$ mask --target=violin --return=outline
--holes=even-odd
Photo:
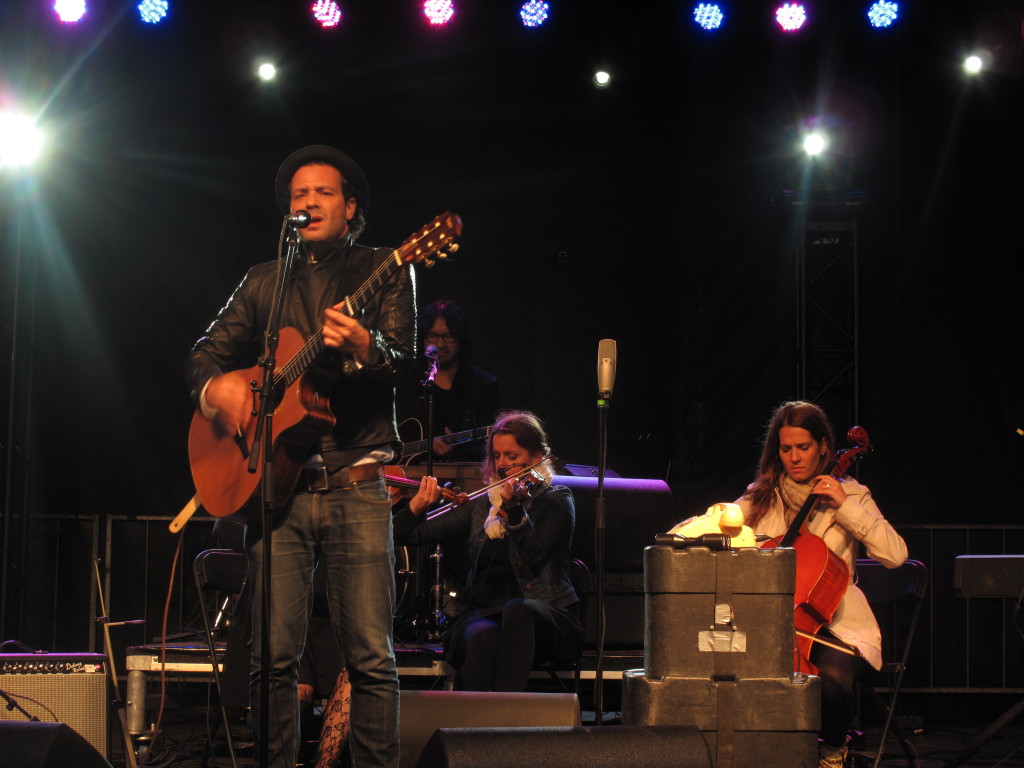
[[[406,478],[402,467],[396,466],[386,466],[384,476],[385,484],[389,486],[392,505],[406,495],[412,495],[419,490],[421,482],[417,480]],[[442,498],[455,506],[460,506],[470,501],[471,497],[457,488],[438,487]]]
[[[547,480],[536,468],[528,468],[520,475],[518,474],[514,476],[512,487],[512,497],[508,500],[510,503],[521,504],[528,500],[540,489],[546,484]]]
[[[522,480],[524,492],[528,489],[531,494],[543,487],[547,481],[540,469],[546,467],[551,466],[558,461],[557,457],[550,455],[532,465],[524,468],[468,494],[466,501],[475,499],[486,494],[491,490],[503,484],[509,479]],[[449,503],[426,514],[427,519],[431,520],[449,511],[454,507],[459,505],[453,503]]]
[[[812,492],[801,507],[786,533],[778,543],[766,542],[762,548],[778,546],[795,548],[797,557],[794,602],[795,654],[795,671],[807,674],[817,674],[818,670],[809,660],[813,642],[825,642],[816,637],[819,630],[831,621],[845,594],[849,581],[849,570],[845,561],[831,550],[821,538],[808,532],[805,523],[820,498]],[[870,441],[865,429],[856,425],[847,432],[847,440],[855,446],[835,453],[823,472],[838,479],[844,476],[852,463],[870,451]]]

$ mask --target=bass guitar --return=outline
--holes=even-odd
[[[276,506],[284,505],[294,490],[301,468],[313,444],[334,426],[335,420],[330,408],[329,393],[339,372],[315,364],[324,348],[323,327],[306,340],[295,328],[284,327],[280,330],[277,357],[288,362],[278,368],[275,380],[273,416],[276,431],[271,453]],[[189,459],[196,490],[203,507],[214,516],[226,516],[239,510],[250,500],[260,485],[263,464],[254,472],[249,471],[248,453],[256,428],[254,419],[244,434],[233,434],[226,431],[214,420],[207,419],[198,408],[192,419],[189,436]],[[457,215],[446,212],[411,236],[382,262],[358,291],[346,298],[344,311],[354,317],[407,263],[429,266],[455,252],[458,246],[455,240],[462,232],[462,222]],[[256,366],[241,372],[250,382],[256,399],[263,368]]]
[[[805,530],[805,523],[818,501],[818,495],[810,493],[781,540],[766,542],[762,547],[793,547],[796,551],[796,584],[794,598],[795,658],[794,670],[806,674],[817,674],[817,668],[809,661],[813,642],[828,643],[815,637],[819,630],[831,621],[845,594],[849,581],[849,570],[845,561],[833,552],[821,538]],[[847,439],[854,447],[835,452],[823,473],[840,479],[846,474],[851,464],[870,450],[869,434],[862,427],[856,426],[847,431]]]

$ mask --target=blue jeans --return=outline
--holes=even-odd
[[[355,766],[397,766],[399,755],[399,687],[392,637],[395,590],[390,504],[382,480],[359,483],[356,488],[318,493],[297,492],[289,503],[273,520],[270,618],[269,622],[270,672],[267,756],[270,767],[295,768],[297,757],[299,725],[297,691],[298,670],[310,608],[313,568],[326,568],[331,621],[341,646],[352,686],[350,747]],[[263,542],[259,523],[248,525],[246,533],[250,582],[253,588],[253,656],[250,689],[255,735],[258,743],[260,686]]]

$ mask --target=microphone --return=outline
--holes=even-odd
[[[599,399],[606,399],[611,397],[615,379],[617,350],[617,342],[613,339],[603,339],[599,343],[597,366],[597,376],[599,395]]]
[[[731,537],[724,534],[705,533],[693,538],[665,533],[660,533],[655,535],[655,545],[665,545],[680,549],[685,549],[691,547],[705,547],[713,551],[725,551],[731,547]]]
[[[428,345],[425,349],[425,357],[430,361],[425,379],[423,383],[425,387],[434,384],[439,367],[438,348],[434,345]]]
[[[312,219],[311,214],[305,210],[300,210],[285,216],[285,220],[287,224],[296,228],[301,229],[309,226]]]

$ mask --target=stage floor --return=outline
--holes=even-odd
[[[206,746],[206,735],[202,706],[170,706],[165,715],[165,746],[157,749],[156,764],[181,768],[201,768]],[[932,725],[914,734],[910,739],[919,756],[919,768],[942,768],[985,728],[985,724],[964,724],[950,723]],[[971,768],[1024,768],[1024,722],[1017,721],[1005,727],[962,765]],[[251,731],[240,722],[233,722],[232,730],[240,768],[254,768],[257,764],[253,758]],[[880,765],[886,768],[901,768],[907,764],[902,751],[896,741],[892,741]],[[220,768],[231,765],[225,743],[219,732],[214,735],[215,758],[205,764]],[[865,730],[866,742],[873,745],[880,729],[872,727]],[[605,718],[607,728],[617,727],[617,713],[608,712]],[[583,711],[583,725],[594,725],[594,711]],[[123,766],[121,756],[117,753],[110,759],[115,768]]]

